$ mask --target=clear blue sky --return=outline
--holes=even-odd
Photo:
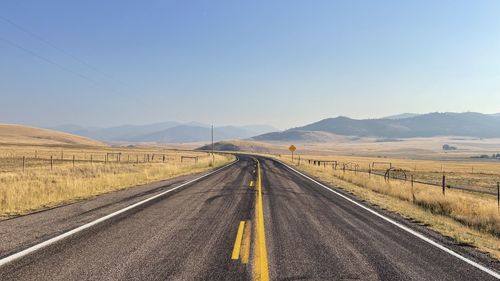
[[[440,1],[436,0],[392,1],[185,1],[117,1],[18,0],[1,2],[0,8],[0,122],[12,122],[46,126],[68,123],[105,126],[127,123],[136,124],[172,120],[224,124],[242,124],[265,123],[285,128],[340,115],[358,118],[375,117],[405,112],[456,111],[500,112],[500,1]]]

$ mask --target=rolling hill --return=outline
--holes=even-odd
[[[88,138],[79,136],[72,134],[46,129],[43,129],[13,124],[0,124],[0,143],[3,144],[30,145],[59,145],[82,146],[104,146],[105,144]]]
[[[261,135],[254,137],[254,139],[264,141],[287,141],[292,140],[309,141],[308,132],[324,132],[338,135],[362,137],[391,138],[406,138],[425,137],[448,136],[458,136],[484,138],[500,138],[500,118],[496,116],[470,112],[464,113],[432,113],[419,115],[407,118],[397,119],[367,119],[359,120],[346,117],[341,117],[325,119],[302,127],[295,128],[282,132],[278,132]]]

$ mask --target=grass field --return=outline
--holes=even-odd
[[[401,170],[400,175],[394,175],[404,179],[405,175],[409,180],[412,175],[416,181],[429,183],[437,185],[441,185],[443,175],[446,176],[446,185],[453,187],[461,187],[481,191],[496,192],[497,188],[497,184],[500,179],[500,162],[496,161],[492,162],[477,161],[449,160],[418,160],[383,157],[385,158],[371,157],[332,155],[322,156],[313,155],[308,156],[301,156],[304,163],[309,159],[324,161],[338,161],[337,169],[342,169],[343,164],[347,164],[347,169],[355,169],[362,172],[372,171],[374,173],[383,175],[391,167]],[[332,164],[327,164],[330,169]]]
[[[2,145],[0,149],[0,219],[11,217],[84,199],[101,194],[133,186],[184,175],[196,173],[211,169],[212,157],[205,152],[167,150],[159,148],[136,147],[124,148],[98,147],[74,147],[46,145],[28,146]],[[215,154],[215,168],[231,162],[235,157],[229,155]]]
[[[387,181],[382,177],[363,173],[340,169],[333,169],[331,165],[325,166],[308,165],[308,161],[301,161],[301,165],[298,165],[298,161],[292,162],[289,155],[280,155],[279,159],[295,166],[301,170],[326,182],[344,189],[363,199],[422,223],[443,234],[453,238],[459,243],[475,246],[500,260],[500,214],[495,196],[461,191],[449,188],[443,196],[441,189],[434,187],[417,183],[412,186],[410,181],[391,180]],[[445,173],[453,174],[456,181],[463,184],[468,183],[474,183],[482,189],[490,188],[484,182],[492,182],[498,178],[499,173],[498,164],[490,163],[473,163],[447,162]],[[436,173],[441,174],[441,162],[437,161],[422,160],[383,159],[392,161],[401,167],[409,169],[417,165],[416,173],[419,177],[433,180]],[[368,168],[368,164],[380,158],[361,157],[301,155],[301,159],[330,160],[337,160],[346,163],[357,163]],[[475,173],[470,172],[471,166],[477,169]]]

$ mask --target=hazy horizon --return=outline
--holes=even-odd
[[[26,124],[45,127],[66,124],[106,127],[127,124],[146,124],[166,121],[197,122],[219,125],[265,124],[285,129],[340,115],[359,119],[383,117],[406,112],[466,112],[498,113],[500,100],[500,1],[319,1],[315,4],[289,1],[257,2],[154,1],[147,4],[131,1],[89,1],[74,3],[63,1],[26,1],[4,2],[0,17],[0,74],[3,78],[0,84],[0,122]]]
[[[169,122],[175,122],[181,125],[202,126],[228,127],[229,126],[243,127],[248,126],[266,126],[273,127],[278,130],[282,131],[311,124],[328,118],[345,117],[361,120],[368,119],[379,119],[406,114],[413,114],[420,115],[434,113],[467,113],[465,112],[425,112],[421,113],[409,112],[402,112],[389,115],[366,118],[354,118],[350,116],[341,115],[337,115],[325,117],[305,123],[296,124],[289,127],[279,127],[269,123],[251,123],[247,124],[229,123],[215,124],[207,123],[196,120],[185,120],[181,121],[177,120],[165,120],[142,123],[132,123],[134,122],[103,125],[89,125],[77,123],[40,124],[25,122],[4,122],[0,119],[0,124],[4,123],[9,124],[16,124],[37,127],[53,129],[58,127],[71,126],[80,126],[88,129],[95,128],[103,129],[124,126],[140,126],[158,124]],[[474,112],[489,115],[500,115],[500,112],[487,113],[479,112]]]

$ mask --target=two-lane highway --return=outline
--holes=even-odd
[[[0,280],[253,280],[375,280],[497,280],[493,275],[429,243],[312,181],[274,160],[260,158],[258,162],[253,157],[241,156],[238,162],[215,173],[118,215],[0,267]]]

